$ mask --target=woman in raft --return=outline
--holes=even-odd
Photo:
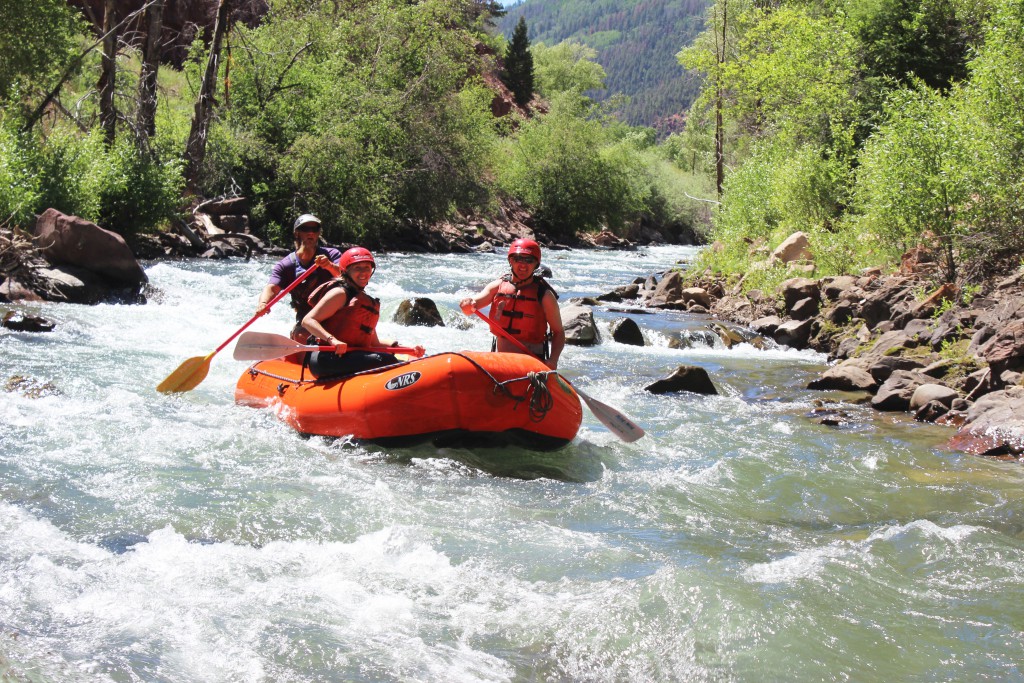
[[[384,342],[378,338],[376,328],[380,312],[380,302],[364,292],[375,270],[375,260],[370,251],[361,247],[353,247],[342,254],[338,264],[342,275],[316,289],[308,298],[312,308],[302,320],[303,327],[318,340],[317,344],[334,346],[334,351],[316,351],[311,354],[309,365],[312,373],[318,377],[347,375],[400,362],[394,355],[383,350],[348,350],[399,346],[397,341]],[[416,355],[422,355],[423,347],[416,346]]]
[[[510,273],[490,283],[477,295],[460,300],[460,307],[466,315],[473,315],[476,310],[490,305],[489,318],[525,346],[551,369],[557,369],[557,364],[565,343],[565,335],[555,291],[537,272],[541,259],[541,249],[536,241],[529,239],[515,239],[510,246],[508,254]],[[494,350],[501,352],[522,353],[522,349],[499,335]]]

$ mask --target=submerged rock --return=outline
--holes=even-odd
[[[403,300],[394,314],[393,321],[406,326],[445,326],[443,319],[434,301],[429,298],[415,298],[410,300]]]

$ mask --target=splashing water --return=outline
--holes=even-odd
[[[221,351],[202,385],[184,395],[159,395],[154,387],[185,358],[209,353],[249,319],[272,262],[161,262],[146,269],[155,290],[147,306],[20,305],[58,323],[53,334],[0,333],[0,381],[15,374],[53,383],[60,392],[36,398],[0,392],[0,676],[15,680],[300,681],[1024,680],[1024,473],[1015,465],[956,455],[940,448],[950,432],[846,404],[850,426],[830,429],[808,418],[821,394],[803,389],[826,361],[815,353],[716,344],[705,319],[673,311],[651,315],[595,310],[605,342],[590,349],[568,347],[560,369],[589,394],[626,412],[648,431],[633,445],[620,442],[587,413],[577,441],[553,454],[504,449],[385,448],[295,434],[268,412],[234,405],[233,385],[245,366]],[[382,256],[369,290],[384,301],[381,334],[436,351],[489,347],[487,327],[458,313],[457,301],[503,271],[502,255],[390,255]],[[601,251],[547,253],[561,297],[592,296],[692,257],[694,249],[661,246],[629,254]],[[706,367],[722,395],[649,395],[642,388],[682,363]],[[389,321],[400,300],[417,295],[434,299],[448,324],[443,328],[403,328]],[[649,343],[641,348],[611,342],[607,326],[625,314],[639,322]],[[283,303],[249,329],[286,333],[292,313]],[[669,339],[683,335],[697,342],[688,349],[670,349]]]

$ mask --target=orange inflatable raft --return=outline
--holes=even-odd
[[[514,444],[537,450],[554,450],[569,443],[576,435],[582,420],[582,407],[576,392],[568,383],[536,359],[522,354],[467,352],[443,353],[337,379],[313,378],[301,362],[302,355],[254,363],[238,380],[235,397],[238,404],[256,407],[273,407],[280,418],[301,433],[340,437],[344,435],[393,447],[430,441],[439,446],[496,446]]]

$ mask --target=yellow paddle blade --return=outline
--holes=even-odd
[[[213,353],[203,357],[193,357],[186,360],[181,365],[156,387],[158,392],[167,393],[186,392],[192,390],[204,380],[208,373]]]

